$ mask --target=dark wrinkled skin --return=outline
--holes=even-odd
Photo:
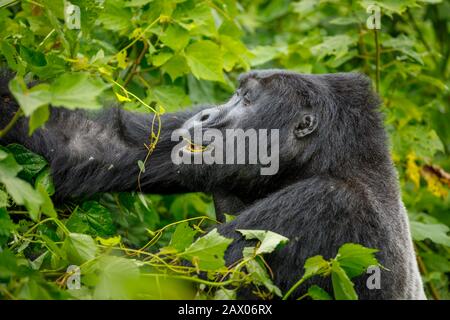
[[[160,140],[148,163],[141,180],[142,191],[149,193],[174,193],[200,191],[213,194],[218,215],[223,221],[223,213],[238,215],[234,221],[218,225],[219,233],[235,239],[225,254],[228,264],[240,258],[244,246],[248,244],[235,229],[258,229],[274,231],[291,239],[286,246],[266,258],[274,273],[274,281],[284,293],[302,276],[304,263],[307,258],[319,254],[327,258],[334,257],[342,244],[352,242],[380,250],[377,257],[386,270],[381,271],[381,290],[369,290],[365,285],[367,274],[356,279],[355,287],[360,299],[423,299],[424,294],[414,255],[406,213],[401,201],[397,177],[391,161],[381,117],[377,109],[379,101],[371,88],[370,81],[363,75],[350,73],[315,75],[307,75],[277,70],[249,72],[241,77],[238,92],[225,104],[218,106],[205,106],[198,109],[163,115]],[[17,142],[44,156],[50,163],[59,199],[90,195],[100,192],[137,190],[138,161],[145,158],[147,151],[144,146],[148,139],[152,115],[135,114],[112,107],[97,114],[54,108],[47,124],[28,138],[26,119],[21,120],[1,143]],[[172,131],[183,126],[191,129],[201,121],[204,128],[280,129],[280,168],[278,174],[271,176],[260,175],[260,165],[174,165],[169,155],[176,142],[170,139]],[[8,122],[17,106],[6,89],[7,75],[2,75],[1,126]],[[296,291],[293,297],[303,294],[309,285],[316,284],[332,293],[330,279],[314,278]],[[312,116],[316,125],[302,125],[306,116]]]

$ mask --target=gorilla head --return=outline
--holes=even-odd
[[[214,148],[207,148],[214,139],[191,140],[179,146],[182,153],[192,158],[191,164],[183,163],[179,168],[190,179],[201,179],[212,191],[218,185],[226,184],[228,188],[244,194],[257,192],[262,194],[280,187],[280,183],[287,183],[306,177],[332,171],[338,173],[350,166],[366,165],[378,157],[370,150],[374,145],[384,146],[385,139],[380,118],[375,110],[379,102],[371,89],[369,80],[364,75],[352,73],[317,75],[307,75],[279,70],[265,70],[246,73],[240,77],[238,89],[227,102],[218,106],[202,110],[186,121],[181,127],[189,131],[189,137],[195,136],[194,131],[201,128],[202,133],[212,129],[220,131],[220,136],[224,137],[223,160],[232,151],[231,158],[235,161],[200,165],[194,159],[214,152]],[[261,136],[261,129],[266,129],[268,138],[272,129],[276,129],[279,135],[274,139],[267,138],[267,154],[274,160],[278,161],[279,170],[269,175],[261,174],[261,168],[268,164],[260,161],[252,164],[248,161],[252,152],[259,155],[264,147],[246,136],[245,149],[238,149],[238,144],[225,133],[233,129],[245,131],[254,130]],[[235,159],[244,152],[247,160],[244,164]]]

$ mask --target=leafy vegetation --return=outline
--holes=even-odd
[[[73,108],[99,109],[104,105],[121,102],[126,110],[154,113],[156,122],[160,114],[197,103],[222,101],[232,92],[238,74],[249,69],[278,67],[309,73],[360,71],[370,75],[383,99],[382,109],[392,144],[392,156],[398,170],[405,203],[407,207],[420,268],[429,298],[448,299],[450,264],[450,195],[450,125],[449,65],[450,49],[450,2],[436,0],[358,1],[216,0],[74,0],[70,2],[61,0],[0,0],[0,63],[18,73],[8,86],[22,109],[12,121],[23,115],[30,117],[30,134],[45,123],[49,115],[49,105]],[[99,195],[87,200],[54,205],[51,199],[54,190],[46,161],[18,144],[0,148],[0,297],[8,299],[170,298],[233,299],[239,286],[250,286],[261,298],[292,297],[294,289],[282,293],[273,283],[270,269],[262,257],[290,240],[265,230],[240,230],[245,238],[258,240],[255,247],[244,248],[242,260],[227,268],[224,264],[223,253],[232,240],[222,236],[214,229],[205,234],[215,217],[210,198],[202,194],[167,196],[120,193]],[[346,243],[335,258],[312,257],[306,262],[304,274],[295,287],[314,276],[330,276],[333,284],[333,293],[316,286],[309,288],[307,296],[313,299],[357,299],[351,279],[360,275],[370,266],[378,264],[374,256],[375,250]],[[366,21],[373,12],[366,11],[372,4],[381,8],[381,30],[367,29]],[[153,132],[147,142],[150,152],[157,142],[158,132]],[[40,83],[29,90],[24,83],[39,79]],[[81,288],[77,289],[76,274],[81,274]],[[0,131],[0,138],[9,130],[9,125]],[[135,165],[144,168],[144,159]]]

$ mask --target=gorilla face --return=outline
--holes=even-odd
[[[236,185],[240,181],[244,184],[250,181],[263,181],[267,183],[270,177],[261,177],[261,167],[265,167],[259,158],[256,164],[248,161],[252,153],[259,155],[260,150],[265,147],[259,144],[259,138],[266,133],[267,149],[267,155],[276,157],[283,170],[300,170],[307,146],[313,143],[313,139],[319,126],[318,104],[322,101],[313,101],[317,105],[312,105],[311,96],[316,96],[319,90],[313,81],[320,81],[313,78],[312,81],[306,76],[300,74],[278,70],[250,71],[239,78],[239,87],[230,99],[225,103],[212,108],[202,110],[186,121],[182,127],[189,132],[189,137],[194,137],[196,129],[203,133],[213,130],[221,134],[224,139],[223,156],[224,160],[231,156],[233,163],[214,163],[206,165],[202,162],[195,162],[195,158],[200,158],[206,154],[217,151],[212,145],[216,138],[202,136],[200,140],[188,139],[181,151],[184,155],[192,158],[191,164],[181,164],[181,171],[192,171],[192,177],[198,176],[221,181],[229,177]],[[258,142],[249,138],[245,141],[245,150],[238,148],[238,143],[229,139],[227,134],[233,130],[240,130],[245,133],[253,130],[258,136]],[[247,161],[243,163],[236,158],[244,152]],[[277,139],[272,139],[272,130],[277,130]],[[192,164],[203,164],[201,166]]]

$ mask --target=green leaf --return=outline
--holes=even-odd
[[[11,196],[15,203],[26,206],[29,211],[30,216],[33,220],[37,221],[39,217],[39,208],[43,201],[39,193],[32,188],[28,183],[16,177],[17,174],[21,171],[22,167],[18,165],[13,156],[0,149],[0,181],[5,185],[6,189]]]
[[[66,253],[70,263],[80,265],[87,261],[94,259],[96,255],[97,251],[97,247],[95,242],[93,238],[88,235],[84,234],[74,233],[70,233],[65,239],[63,244],[63,248]]]
[[[450,237],[447,233],[450,231],[449,227],[443,224],[432,224],[424,223],[416,221],[411,221],[410,224],[412,235],[414,240],[419,241],[426,240],[424,239],[429,239],[436,243],[444,245],[450,247]]]
[[[325,37],[322,43],[311,48],[311,52],[316,56],[318,60],[322,60],[325,56],[333,56],[337,59],[344,57],[349,51],[350,46],[352,46],[356,41],[355,39],[349,36],[344,34],[345,35],[340,35]]]
[[[315,275],[326,275],[330,273],[330,263],[323,258],[323,257],[318,255],[318,256],[311,257],[307,259],[304,265],[305,272],[303,276],[306,279],[311,277]]]
[[[227,223],[233,221],[235,219],[236,219],[237,216],[228,214],[224,214],[226,224]]]
[[[191,260],[194,265],[198,265],[200,269],[207,270],[213,270],[221,268],[225,266],[224,254],[226,249],[230,245],[233,240],[224,237],[219,234],[215,228],[206,235],[199,238],[182,253],[183,257]]]
[[[385,0],[381,1],[373,0],[361,0],[360,3],[364,8],[366,8],[371,5],[375,5],[381,8],[386,9],[388,13],[393,13],[402,14],[408,7],[412,7],[416,6],[416,1],[414,0]]]
[[[5,208],[0,208],[0,247],[4,245],[8,240],[11,235],[11,234],[16,228],[16,226],[10,218],[9,214]],[[0,278],[1,276],[1,270],[0,272]]]
[[[169,111],[174,111],[178,110],[182,107],[190,104],[189,96],[187,96],[183,88],[178,86],[170,85],[164,85],[162,86],[157,86],[152,89],[149,96],[155,101]]]
[[[50,111],[48,105],[45,105],[38,108],[31,114],[29,122],[29,135],[31,136],[34,131],[44,125],[47,121],[50,115]]]
[[[214,295],[214,300],[236,300],[236,295],[237,297],[236,290],[233,290],[222,288],[221,288],[217,290]]]
[[[358,297],[354,289],[354,285],[349,278],[344,269],[342,269],[338,261],[334,260],[331,266],[331,275],[333,288],[334,296],[336,300],[357,300]]]
[[[28,181],[30,181],[47,166],[47,162],[44,157],[30,151],[30,150],[19,144],[11,144],[6,147],[13,155],[18,164],[22,167],[22,169],[18,176]]]
[[[224,82],[224,79],[222,71],[223,67],[223,57],[219,46],[213,42],[208,40],[201,40],[188,46],[186,50],[186,56],[187,62],[194,76],[200,79],[215,81]]]
[[[93,295],[94,299],[128,299],[132,298],[130,285],[139,280],[140,272],[137,264],[135,260],[112,256],[106,256],[101,258],[100,258],[96,265],[100,273]]]
[[[176,55],[172,57],[163,65],[162,66],[162,71],[166,73],[171,77],[172,81],[176,79],[181,76],[189,73],[189,68],[186,61],[185,57],[178,55]]]
[[[57,214],[54,208],[54,206],[52,201],[45,188],[42,184],[37,185],[37,190],[40,194],[42,199],[41,211],[45,214],[50,217],[55,218],[57,217]]]
[[[194,238],[195,234],[196,236],[197,231],[191,228],[187,222],[183,222],[183,223],[178,224],[172,236],[171,242],[170,242],[169,246],[175,249],[179,252],[181,252],[185,250],[188,246],[192,245]]]
[[[261,65],[277,58],[283,54],[284,53],[288,53],[283,49],[287,49],[285,48],[281,48],[274,46],[257,46],[251,50],[251,52],[253,56],[254,57],[250,59],[251,66],[256,66]]]
[[[63,106],[70,109],[80,108],[87,109],[98,109],[103,106],[98,102],[98,98],[100,95],[107,87],[100,79],[91,77],[86,73],[68,73],[62,75],[55,80],[50,89],[52,96],[51,102],[55,106]]]
[[[281,290],[276,286],[270,278],[269,275],[265,269],[258,261],[254,260],[250,260],[249,262],[245,264],[246,269],[252,280],[256,285],[263,285],[272,293],[280,297],[282,296]]]
[[[109,0],[104,2],[104,9],[100,11],[97,21],[102,24],[106,29],[114,31],[119,31],[123,32],[126,30],[131,28],[132,26],[131,22],[133,17],[132,13],[130,9],[124,6],[124,2],[120,0]]]
[[[47,62],[44,54],[42,53],[26,47],[24,46],[20,46],[20,56],[29,64],[33,66],[40,67],[47,65]]]
[[[0,208],[4,208],[9,206],[9,199],[8,195],[4,191],[0,190]]]
[[[39,108],[50,103],[51,99],[50,87],[46,84],[41,84],[37,85],[30,89],[28,89],[25,83],[22,78],[16,77],[10,81],[9,86],[10,91],[18,102],[25,115],[29,116]]]
[[[312,285],[308,290],[308,295],[314,300],[332,300],[332,297],[324,290],[318,286],[316,285]]]
[[[143,161],[142,160],[138,160],[138,161],[137,163],[139,168],[142,173],[146,172],[145,171],[145,165]]]
[[[247,240],[256,239],[262,242],[257,249],[256,254],[272,253],[279,245],[285,244],[290,240],[285,237],[271,231],[257,230],[245,230],[239,229],[241,230],[236,230],[243,234]]]
[[[37,189],[39,185],[42,185],[49,196],[51,196],[55,193],[55,189],[49,168],[46,168],[39,173],[35,180],[35,188]]]
[[[186,46],[189,42],[189,32],[185,29],[175,24],[171,24],[166,30],[164,34],[161,35],[160,39],[162,43],[163,43],[175,51],[179,51],[186,47]]]
[[[358,244],[347,243],[340,247],[336,258],[342,268],[343,268],[350,279],[354,277],[358,276],[365,272],[369,266],[380,265],[374,255],[374,253],[379,251],[378,250],[364,247]]]
[[[74,211],[66,222],[66,226],[71,232],[84,233],[94,236],[108,237],[113,236],[116,232],[116,228],[113,222],[112,216],[110,211],[95,201],[87,201],[75,210]]]
[[[170,50],[166,51],[162,51],[157,54],[150,56],[150,60],[153,65],[157,67],[164,65],[165,63],[171,59],[174,55]]]

